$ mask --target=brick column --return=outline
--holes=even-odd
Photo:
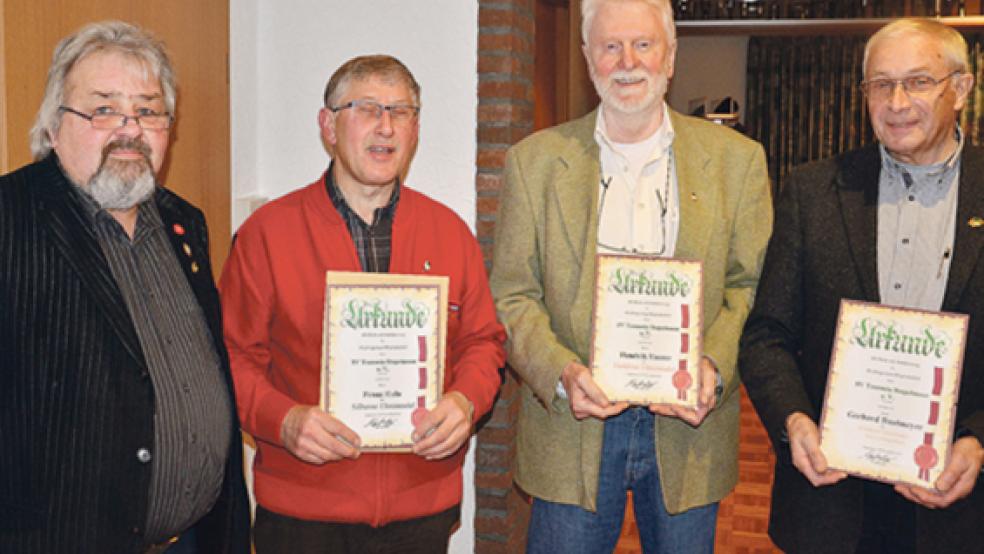
[[[506,150],[513,144],[532,132],[534,119],[533,100],[534,14],[535,0],[479,0],[478,82],[477,176],[477,233],[488,268],[491,263],[492,243]],[[490,419],[478,435],[475,484],[476,490],[475,549],[478,554],[523,552],[529,512],[528,502],[513,485],[512,463],[515,457],[515,423],[520,401],[515,373],[508,370],[506,380]]]

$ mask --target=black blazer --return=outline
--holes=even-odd
[[[147,509],[152,464],[138,460],[138,449],[152,450],[154,442],[154,391],[133,322],[93,232],[79,206],[70,201],[71,186],[52,155],[0,178],[0,551],[6,554],[72,552],[113,553],[140,552]],[[207,233],[203,213],[169,191],[159,188],[154,198],[189,283],[202,308],[223,366],[230,400],[233,393],[222,336],[219,305],[208,256]],[[242,450],[235,403],[231,401],[233,430],[222,493],[212,511],[195,526],[201,553],[249,553],[249,516],[242,471]],[[194,255],[190,259],[180,247],[187,240]]]
[[[814,488],[791,463],[789,445],[784,433],[786,416],[801,410],[818,422],[825,388],[838,309],[841,298],[879,302],[877,262],[877,207],[880,155],[875,145],[805,166],[790,174],[776,209],[776,220],[755,302],[742,336],[739,366],[742,380],[769,434],[777,456],[769,533],[778,546],[792,552],[853,552],[859,538],[862,509],[862,481],[851,477],[836,485]],[[970,217],[984,217],[984,150],[967,146],[962,153],[954,251],[942,309],[971,315],[956,421],[957,431],[973,433],[984,445],[984,262],[980,253],[984,242],[984,228],[968,226]],[[984,552],[981,530],[984,520],[984,479],[979,479],[972,495],[944,510],[917,509],[917,542],[920,552]]]

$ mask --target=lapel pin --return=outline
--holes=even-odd
[[[692,192],[690,196],[691,198],[691,200],[696,201],[698,198],[696,193],[694,192]]]
[[[978,216],[974,216],[969,219],[967,223],[969,227],[974,228],[979,228],[984,226],[984,219]]]
[[[183,226],[181,224],[175,223],[172,228],[174,233],[177,235],[182,236],[185,234],[185,230]]]
[[[430,271],[431,267],[429,260],[425,260],[423,266],[424,271]]]
[[[183,250],[187,256],[191,256],[192,255],[192,251],[190,245],[187,243],[183,243],[182,246]]]
[[[194,260],[191,264],[190,268],[193,273],[197,273],[199,270],[199,266],[196,261],[195,263]]]

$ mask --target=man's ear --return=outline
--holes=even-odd
[[[974,75],[970,73],[962,73],[952,78],[953,83],[952,85],[956,94],[954,109],[957,111],[962,110],[965,106],[970,93],[974,85]]]
[[[335,130],[335,120],[336,114],[326,107],[320,109],[318,116],[318,121],[321,131],[322,139],[326,144],[326,146],[337,144],[337,136]]]

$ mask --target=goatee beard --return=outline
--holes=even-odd
[[[150,147],[142,141],[126,138],[109,143],[103,150],[102,160],[98,169],[84,189],[101,208],[108,210],[127,210],[149,199],[155,191],[156,183],[150,160]],[[120,160],[109,158],[110,153],[117,149],[136,150],[142,154],[143,160]]]

